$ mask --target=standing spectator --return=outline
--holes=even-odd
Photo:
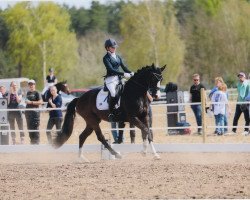
[[[24,144],[24,138],[23,123],[22,112],[20,111],[9,111],[8,114],[8,118],[10,126],[11,131],[12,143],[14,145],[16,144],[16,140],[15,125],[15,121],[17,122],[18,128],[20,132],[20,143],[23,144]],[[19,107],[19,103],[21,102],[22,98],[22,96],[20,92],[18,92],[18,87],[16,82],[12,81],[10,85],[10,91],[8,97],[8,109],[18,109]]]
[[[39,130],[40,120],[40,112],[35,110],[28,110],[30,111],[25,111],[25,115],[27,124],[27,127],[29,131],[30,143],[33,144],[39,144],[40,142],[40,134],[38,130]],[[40,95],[38,91],[36,91],[35,84],[36,84],[34,80],[30,80],[28,81],[29,91],[27,92],[25,104],[26,102],[26,108],[32,109],[38,108],[42,103],[41,95]]]
[[[0,93],[2,94],[2,98],[7,98],[8,94],[8,93],[5,86],[0,86]]]
[[[46,134],[47,134],[48,143],[51,144],[52,142],[52,140],[51,131],[54,125],[56,126],[57,134],[60,134],[60,132],[62,121],[62,111],[60,110],[50,110],[49,113],[49,119],[47,125],[47,130]],[[57,93],[57,88],[54,86],[52,86],[51,85],[50,90],[52,96],[48,101],[47,108],[61,108],[62,106],[62,99],[60,95],[58,94]]]
[[[202,88],[206,89],[202,83],[200,83],[200,76],[199,74],[195,74],[192,76],[193,80],[193,84],[190,89],[190,102],[195,103],[201,103],[201,88]],[[196,120],[197,124],[199,127],[202,126],[201,108],[201,104],[197,104],[199,105],[191,105],[191,107],[194,113]],[[198,134],[202,134],[202,129],[200,128],[198,128]]]
[[[211,91],[209,94],[209,98],[211,99],[213,94],[217,91],[218,91],[218,88],[222,86],[223,84],[226,90],[225,91],[227,98],[228,99],[227,87],[222,77],[216,77],[215,80],[215,86]],[[228,127],[227,129],[228,123],[228,115],[227,108],[224,116],[224,124],[225,128],[224,129],[224,133],[228,132]],[[217,134],[217,127],[214,133]],[[216,122],[216,119],[215,120]]]
[[[239,80],[237,84],[237,88],[238,96],[237,101],[238,103],[245,102],[247,101],[245,99],[249,93],[249,83],[247,79],[246,81],[246,77],[245,73],[241,72],[238,74],[238,78]],[[242,113],[244,113],[245,125],[244,132],[241,134],[245,135],[248,135],[249,131],[249,127],[250,121],[249,116],[249,112],[247,108],[247,104],[236,104],[236,108],[234,117],[233,122],[233,126],[236,126],[238,125],[238,121]],[[235,135],[237,129],[238,128],[234,127],[232,130],[232,131]]]
[[[223,135],[224,133],[224,128],[221,127],[224,126],[224,122],[225,122],[224,118],[226,114],[226,109],[229,113],[228,100],[226,94],[226,86],[225,84],[221,84],[218,88],[217,91],[214,92],[211,98],[213,105],[212,105],[216,123],[216,134],[219,135]],[[227,106],[227,109],[226,108]]]

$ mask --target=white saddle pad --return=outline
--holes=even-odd
[[[103,89],[101,89],[98,94],[97,97],[96,102],[96,106],[98,110],[107,110],[109,109],[108,98],[108,91],[103,91]],[[116,108],[118,108],[120,104],[120,98],[116,106]]]

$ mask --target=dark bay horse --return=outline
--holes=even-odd
[[[148,118],[148,109],[149,105],[147,97],[147,92],[150,88],[154,90],[153,96],[160,95],[159,87],[162,80],[162,72],[166,66],[160,68],[156,67],[152,63],[152,66],[148,66],[144,67],[136,72],[134,76],[129,79],[126,83],[123,91],[121,95],[120,109],[122,114],[119,121],[129,122],[137,127],[142,130],[143,146],[143,152],[147,152],[148,143],[147,136],[150,142],[149,143],[156,158],[160,158],[153,145],[152,139],[150,138],[150,134]],[[61,133],[56,136],[53,140],[53,146],[57,148],[63,145],[68,139],[71,135],[73,130],[75,114],[75,110],[81,116],[83,117],[86,123],[86,126],[84,130],[79,136],[79,158],[85,161],[89,161],[83,156],[82,148],[85,140],[94,130],[96,134],[98,139],[110,152],[113,156],[114,154],[116,158],[121,158],[121,155],[111,148],[104,136],[99,125],[102,120],[108,121],[109,110],[98,110],[96,107],[96,98],[98,93],[101,89],[93,89],[83,94],[80,98],[76,98],[69,103],[65,116],[64,121],[62,128]]]
[[[59,93],[61,91],[67,94],[69,94],[70,93],[69,88],[67,84],[67,81],[63,81],[61,82],[60,82],[54,85],[57,89],[57,93]],[[51,96],[50,90],[49,87],[47,91],[45,91],[45,92],[42,96],[42,98],[44,102],[48,102],[48,101]]]

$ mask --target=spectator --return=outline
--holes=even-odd
[[[249,112],[247,108],[247,104],[239,104],[247,101],[245,99],[249,93],[249,83],[247,79],[246,81],[246,77],[245,73],[241,72],[238,74],[238,78],[239,80],[237,84],[237,88],[238,96],[237,100],[238,104],[236,104],[236,108],[234,117],[233,122],[233,126],[237,126],[238,125],[238,121],[242,113],[244,113],[245,125],[244,132],[241,134],[245,135],[248,135],[249,133],[249,127],[250,121],[249,116]],[[237,127],[233,127],[232,132],[234,134],[236,134]]]
[[[190,89],[190,102],[195,103],[201,103],[201,88],[202,88],[206,89],[202,83],[200,83],[200,76],[199,74],[195,74],[192,76],[193,80],[193,84]],[[194,113],[198,127],[198,134],[202,134],[202,129],[200,127],[202,126],[201,109],[201,104],[197,104],[199,105],[191,105],[191,107]]]
[[[120,131],[122,130],[118,130],[119,128],[119,123],[120,123],[122,122],[117,123],[119,122],[111,122],[111,128],[114,129],[110,132],[112,132],[112,134],[114,141],[113,143],[116,144],[118,143],[119,134],[122,133]],[[124,142],[124,137],[123,135],[122,142]]]
[[[2,98],[7,98],[8,94],[8,93],[5,86],[0,86],[0,92],[2,95],[1,94]]]
[[[226,105],[227,107],[228,112],[229,110],[228,103],[228,99],[226,95],[226,86],[223,82],[219,87],[218,85],[217,91],[214,92],[211,98],[213,105],[212,105],[216,123],[216,134],[219,135],[223,135],[225,131],[223,130],[225,129],[220,126],[224,126],[224,122],[225,122],[224,118],[226,114]]]
[[[20,111],[9,111],[8,114],[8,118],[10,126],[11,132],[12,144],[15,145],[16,143],[16,138],[15,125],[15,121],[17,122],[18,128],[20,132],[20,144],[24,144],[24,139],[23,122],[22,112]],[[19,107],[19,103],[21,102],[22,98],[22,96],[20,92],[18,92],[18,87],[16,82],[12,81],[10,85],[10,91],[8,97],[8,109],[18,109]]]
[[[39,144],[40,142],[40,134],[38,130],[39,130],[40,120],[40,112],[35,110],[35,108],[38,108],[42,103],[42,101],[40,93],[37,90],[36,92],[35,84],[36,84],[34,80],[30,80],[28,81],[29,91],[27,92],[25,104],[26,102],[26,108],[30,108],[29,109],[33,108],[34,110],[25,111],[25,115],[27,124],[27,127],[29,131],[30,143],[33,144]]]
[[[223,84],[225,88],[227,91],[227,87],[222,77],[216,77],[215,80],[215,86],[211,91],[209,94],[209,98],[211,99],[213,94],[214,94],[214,92],[218,91],[218,88],[222,86]],[[227,109],[224,116],[224,124],[225,128],[224,129],[224,133],[227,133],[228,131],[228,127],[227,129],[228,123],[228,116]],[[228,94],[226,90],[226,95],[228,100]],[[217,127],[214,133],[217,134]],[[215,120],[216,122],[216,119]]]
[[[55,124],[56,127],[57,133],[58,134],[60,134],[61,125],[62,123],[62,111],[60,110],[50,110],[49,113],[49,119],[47,125],[47,130],[46,134],[47,134],[48,143],[51,144],[52,140],[51,130]],[[51,86],[50,89],[51,94],[52,96],[48,101],[47,108],[61,108],[62,106],[62,99],[60,95],[58,94],[57,93],[57,89],[55,86]]]

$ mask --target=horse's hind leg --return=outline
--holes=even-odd
[[[111,147],[105,139],[104,135],[103,135],[101,130],[98,124],[94,129],[96,133],[97,138],[104,146],[104,147],[108,149],[113,156],[114,154],[116,158],[121,158],[121,155],[118,153],[112,148]]]
[[[83,132],[79,135],[79,155],[78,153],[79,159],[80,159],[86,162],[89,162],[88,159],[83,156],[83,152],[82,148],[85,141],[88,136],[93,132],[93,128],[91,128],[91,127],[87,125]]]

